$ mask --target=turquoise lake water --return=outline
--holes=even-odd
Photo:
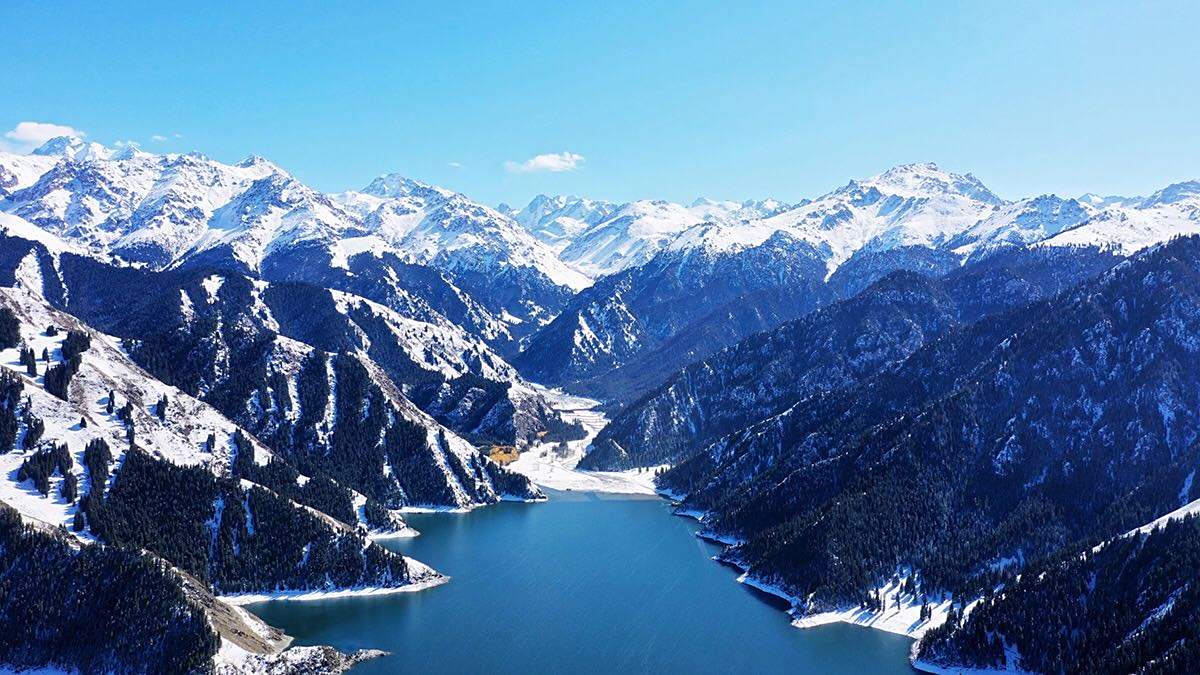
[[[906,659],[911,642],[908,638],[845,624],[802,630],[792,628],[776,599],[735,582],[737,571],[711,561],[718,548],[695,537],[696,522],[672,515],[664,500],[553,492],[551,501],[537,504],[506,503],[465,514],[413,514],[408,520],[423,534],[415,539],[385,541],[386,546],[416,558],[451,576],[452,582],[423,592],[317,601],[260,603],[247,608],[296,637],[296,644],[329,644],[344,650],[376,647],[392,654],[357,666],[353,673],[870,673],[874,674],[913,673]]]

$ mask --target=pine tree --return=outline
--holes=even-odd
[[[22,348],[20,354],[20,361],[26,368],[27,374],[33,377],[37,377],[37,365],[36,356],[32,348]]]
[[[168,398],[164,393],[156,405],[156,415],[161,421],[165,421],[168,403]]]
[[[78,480],[73,472],[67,471],[64,477],[60,490],[61,497],[72,504],[78,496]]]
[[[112,414],[114,410],[115,404],[115,391],[110,389],[108,400],[106,406],[106,411],[108,414]]]
[[[0,348],[9,348],[17,346],[20,341],[20,323],[11,309],[4,307],[0,309]]]

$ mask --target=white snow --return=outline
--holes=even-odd
[[[537,485],[554,490],[651,495],[655,494],[653,479],[656,471],[665,467],[654,467],[614,472],[584,471],[575,468],[586,452],[596,434],[607,424],[607,417],[595,409],[600,403],[592,399],[571,395],[556,389],[552,390],[536,385],[532,385],[550,404],[552,408],[560,412],[566,421],[579,421],[587,431],[587,436],[582,440],[567,442],[568,452],[560,456],[555,449],[558,443],[537,443],[521,453],[519,458],[505,467],[526,476]]]
[[[1173,520],[1177,520],[1195,514],[1200,514],[1200,499],[1197,499],[1155,519],[1139,527],[1133,529],[1120,536],[1131,536],[1135,534],[1147,534]]]
[[[48,251],[55,254],[65,252],[84,254],[84,249],[45,230],[15,215],[0,211],[0,231],[12,236],[37,242],[46,247]]]
[[[869,592],[882,591],[887,600],[887,609],[882,612],[873,612],[856,607],[796,617],[792,622],[793,626],[800,628],[809,628],[836,623],[846,623],[904,635],[918,639],[928,630],[945,622],[952,604],[949,598],[930,598],[931,619],[920,620],[921,601],[908,595],[903,596],[899,605],[895,605],[895,597],[901,582],[890,582]],[[969,613],[976,603],[966,604],[965,613]]]
[[[219,291],[225,281],[225,277],[214,274],[207,277],[202,281],[202,285],[206,292],[208,301],[211,305],[217,299]]]
[[[338,598],[372,596],[423,591],[449,582],[451,577],[439,576],[396,587],[359,587],[325,591],[283,591],[268,593],[250,593],[220,596],[219,599],[231,605],[239,606],[271,601],[304,601],[325,600]],[[409,558],[404,558],[411,568],[416,561]]]

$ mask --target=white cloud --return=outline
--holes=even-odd
[[[459,169],[463,167],[463,164],[459,162],[453,162],[453,161],[448,163],[448,166],[452,168]]]
[[[539,154],[523,162],[508,161],[503,165],[509,173],[556,172],[564,172],[574,170],[586,160],[582,155],[564,151],[560,153]]]
[[[27,152],[35,149],[50,139],[61,136],[71,136],[84,137],[86,133],[69,126],[50,123],[24,121],[19,123],[12,129],[4,133],[4,138],[10,142],[5,144],[19,152]]]
[[[166,136],[159,134],[155,134],[151,136],[151,140],[155,142],[164,142],[168,140]]]

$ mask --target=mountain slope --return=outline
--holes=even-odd
[[[1046,239],[1042,244],[1046,246],[1068,246],[1093,245],[1107,247],[1125,256],[1178,236],[1194,234],[1200,231],[1200,181],[1189,181],[1171,185],[1136,203],[1110,206],[1081,224]]]
[[[78,668],[119,659],[123,670],[152,672],[210,661],[237,673],[250,668],[242,658],[217,662],[216,646],[230,643],[257,662],[272,662],[287,644],[279,633],[234,611],[211,597],[218,592],[321,590],[363,586],[396,588],[441,582],[442,577],[424,565],[380,548],[365,537],[372,530],[395,532],[405,526],[399,515],[320,473],[302,474],[213,408],[155,379],[131,362],[115,340],[50,307],[37,291],[39,280],[31,263],[18,272],[16,287],[0,289],[0,471],[5,569],[36,570],[20,573],[0,607],[0,622],[11,628],[1,649],[7,662],[39,666],[49,662]],[[84,618],[110,627],[101,640],[91,627],[70,631],[71,647],[55,646],[63,629]],[[326,649],[310,654],[303,651],[285,657],[298,663],[337,654]],[[37,580],[76,594],[46,596]],[[107,603],[97,618],[86,615],[88,602]],[[120,607],[130,596],[139,599],[135,615]],[[110,587],[133,594],[113,604]],[[352,661],[335,657],[329,666],[347,667]]]
[[[863,292],[735,344],[674,374],[658,389],[622,409],[596,439],[583,465],[597,470],[656,465],[681,461],[720,437],[774,415],[812,395],[850,385],[908,357],[920,347],[948,331],[983,316],[1057,294],[1074,283],[1105,271],[1120,259],[1090,250],[1015,250],[934,278],[911,272],[895,272]]]
[[[694,358],[700,358],[740,338],[807,311],[824,300],[824,265],[815,250],[782,234],[737,255],[710,255],[703,250],[663,251],[649,263],[604,278],[575,297],[556,319],[540,331],[513,362],[529,379],[551,385],[573,384],[584,391],[602,391],[606,397],[622,398],[655,383]],[[649,365],[627,376],[620,369],[635,362]],[[751,309],[762,314],[752,315],[740,309]],[[740,311],[723,311],[727,306]],[[687,332],[693,337],[679,338]]]
[[[593,226],[608,219],[617,208],[616,204],[571,196],[554,196],[538,195],[519,211],[503,206],[498,209],[511,217],[540,241],[551,247],[556,252],[560,252],[573,241],[576,236]]]
[[[1193,574],[1200,561],[1200,521],[1194,516],[1146,533],[1117,538],[1093,549],[1050,562],[1025,574],[974,607],[966,619],[929,632],[921,642],[918,653],[920,663],[943,668],[1015,668],[1035,672],[1093,673],[1101,672],[1186,673],[1200,660],[1200,642],[1194,627],[1200,618],[1200,590]],[[1071,630],[1051,630],[1050,626],[1070,626]]]
[[[443,406],[457,400],[478,414],[472,429],[499,439],[545,431],[544,403],[513,381],[487,380],[473,373],[510,374],[512,369],[475,342],[478,356],[471,361],[465,343],[438,344],[443,334],[433,326],[400,322],[399,328],[370,311],[363,317],[350,304],[366,304],[319,288],[270,284],[239,276],[187,271],[168,273],[113,267],[71,254],[54,256],[28,242],[9,238],[0,247],[0,283],[8,273],[16,283],[47,296],[98,325],[122,334],[129,354],[159,378],[207,401],[301,468],[326,473],[387,506],[427,505],[465,508],[509,497],[524,499],[541,497],[529,483],[482,458],[468,442],[446,429],[414,405],[392,376],[409,385],[409,392],[441,391]],[[389,350],[378,354],[387,368],[371,359],[372,344]],[[452,388],[461,380],[472,386]],[[476,369],[461,374],[455,368]]]
[[[641,200],[617,206],[612,204],[602,211],[603,219],[594,213],[601,210],[593,207],[588,227],[579,228],[569,237],[559,238],[569,240],[558,251],[562,259],[592,277],[599,277],[644,264],[669,245],[676,237],[690,228],[704,223],[735,224],[776,214],[790,207],[774,200],[727,202],[699,199],[689,207],[660,200]]]
[[[865,588],[903,569],[915,571],[922,592],[978,592],[989,585],[998,560],[1037,561],[1077,542],[1110,536],[1177,507],[1181,487],[1200,459],[1192,441],[1200,427],[1192,411],[1200,365],[1192,336],[1199,316],[1200,240],[1191,237],[1153,250],[1051,301],[985,318],[917,350],[901,365],[848,388],[809,397],[780,414],[724,438],[663,476],[662,486],[689,495],[684,504],[712,513],[707,522],[716,532],[744,540],[725,554],[756,577],[810,599],[805,611],[861,602]]]

